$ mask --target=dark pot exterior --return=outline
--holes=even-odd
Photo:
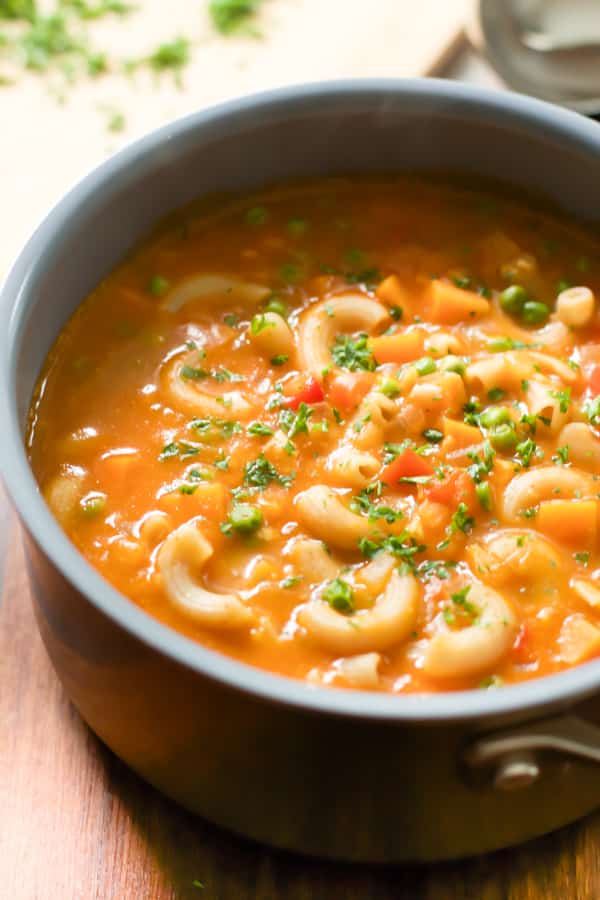
[[[46,509],[29,470],[23,445],[23,426],[33,384],[52,341],[80,300],[160,216],[207,190],[249,187],[281,178],[328,172],[443,170],[502,179],[547,194],[568,212],[589,219],[600,206],[600,129],[576,116],[533,101],[432,81],[428,82],[353,82],[295,88],[250,98],[181,120],[127,148],[78,185],[40,226],[8,278],[0,312],[0,414],[9,435],[0,450],[1,470],[25,527],[26,549],[39,627],[53,663],[71,699],[99,737],[145,779],[187,807],[228,828],[261,841],[309,854],[368,861],[431,860],[471,854],[511,844],[553,829],[596,807],[600,797],[600,769],[553,754],[543,760],[542,776],[527,789],[509,794],[496,790],[488,777],[473,781],[461,763],[463,748],[474,733],[568,709],[594,694],[600,683],[600,662],[516,688],[427,697],[392,697],[346,691],[319,690],[243,666],[195,645],[151,619],[110,588],[74,550]],[[591,700],[583,711],[590,719],[600,718],[600,705]]]

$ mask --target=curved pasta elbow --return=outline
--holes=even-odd
[[[337,611],[324,601],[319,599],[312,600],[298,613],[298,621],[305,629],[310,639],[328,650],[345,655],[358,654],[382,650],[406,639],[413,629],[417,618],[419,589],[417,581],[413,575],[401,575],[397,570],[392,573],[386,588],[377,598],[372,608],[349,615]]]
[[[358,450],[352,447],[342,446],[333,451],[329,456],[326,463],[326,467],[331,476],[342,485],[348,485],[359,488],[365,487],[373,480],[380,467],[380,461],[373,454]]]
[[[517,620],[513,609],[499,593],[484,585],[474,584],[471,588],[470,599],[480,612],[477,622],[461,630],[454,631],[445,628],[433,636],[428,642],[423,659],[423,669],[426,674],[436,678],[459,678],[469,676],[494,666],[508,653],[517,633]]]
[[[299,324],[299,352],[303,367],[312,373],[315,377],[320,378],[324,369],[331,365],[331,349],[338,334],[359,331],[371,333],[386,321],[389,316],[387,309],[379,302],[360,294],[354,293],[336,296],[313,305],[306,311]]]
[[[266,312],[260,316],[260,325],[258,329],[251,324],[247,332],[248,339],[262,354],[270,358],[279,355],[284,355],[288,357],[295,355],[296,347],[293,334],[286,320],[276,312]]]
[[[544,500],[566,499],[587,496],[595,493],[591,476],[584,472],[574,469],[560,468],[553,466],[539,466],[513,478],[505,490],[503,503],[505,520],[516,524],[521,521],[521,515],[524,510],[534,507]]]
[[[162,301],[162,306],[170,312],[176,312],[184,306],[193,301],[213,296],[226,295],[228,300],[237,300],[254,303],[258,303],[271,293],[270,287],[243,281],[223,274],[203,274],[184,280],[169,291]]]
[[[199,417],[222,417],[225,408],[240,419],[250,415],[252,408],[242,391],[236,390],[230,391],[217,395],[212,394],[202,386],[202,379],[185,378],[185,358],[180,357],[169,363],[163,374],[163,385],[170,400],[175,409],[185,411]]]
[[[213,549],[211,545],[198,529],[197,521],[192,519],[180,526],[167,537],[159,550],[157,562],[163,581],[165,590],[172,604],[183,613],[204,627],[231,630],[249,627],[255,617],[236,594],[218,593],[205,589],[200,580],[202,568],[212,555]]]
[[[582,422],[572,422],[563,427],[558,438],[560,446],[569,446],[569,460],[579,466],[589,467],[595,474],[600,466],[600,442],[594,435],[588,425]]]
[[[309,488],[297,496],[295,503],[300,517],[304,525],[311,533],[329,544],[342,549],[356,549],[359,540],[367,536],[371,529],[367,519],[350,511],[344,505],[332,489],[324,485],[316,485]]]

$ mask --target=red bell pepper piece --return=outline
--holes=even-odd
[[[320,384],[314,378],[309,378],[302,389],[296,394],[290,397],[285,401],[285,405],[293,410],[297,410],[301,403],[310,404],[314,404],[320,402],[324,399],[324,393]]]
[[[428,476],[434,474],[434,468],[428,461],[411,449],[406,449],[382,471],[381,479],[389,485],[397,484],[400,478],[416,477],[421,476]]]

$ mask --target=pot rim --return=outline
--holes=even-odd
[[[0,472],[23,525],[59,572],[96,608],[132,636],[164,656],[205,677],[262,700],[324,714],[397,722],[420,721],[461,721],[520,713],[550,704],[569,704],[594,692],[600,685],[600,658],[564,672],[492,691],[477,690],[401,695],[319,687],[250,666],[204,647],[150,616],[110,585],[83,557],[66,536],[44,502],[28,462],[19,425],[15,386],[17,346],[29,299],[60,244],[61,226],[115,177],[135,167],[137,161],[160,153],[161,147],[224,120],[232,120],[250,114],[257,116],[314,109],[321,103],[350,98],[363,102],[371,99],[384,105],[386,98],[435,102],[443,114],[465,114],[547,138],[600,155],[600,127],[578,114],[535,99],[441,79],[352,79],[294,85],[248,95],[190,114],[138,138],[86,175],[58,202],[34,232],[11,269],[1,294],[0,315],[0,419],[7,429],[0,445]],[[35,272],[35,262],[44,252],[49,254],[42,271]]]

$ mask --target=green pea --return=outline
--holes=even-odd
[[[262,524],[263,518],[261,510],[257,507],[246,503],[237,503],[233,505],[228,518],[228,523],[231,529],[243,534],[249,534],[257,530]]]
[[[274,296],[269,299],[264,308],[265,312],[272,312],[286,318],[288,313],[288,308],[284,301],[275,296]]]
[[[437,367],[435,361],[430,357],[424,357],[417,360],[414,365],[419,375],[422,376],[435,372]]]
[[[161,297],[168,291],[170,284],[168,280],[162,276],[158,275],[154,275],[150,280],[148,287],[149,292],[155,296]]]
[[[334,609],[339,612],[347,614],[352,613],[355,609],[353,593],[350,585],[341,578],[336,578],[328,583],[323,592],[322,599],[330,605]]]
[[[544,323],[548,318],[550,314],[550,309],[545,303],[534,301],[529,301],[524,304],[521,315],[524,322],[530,325],[536,325]]]
[[[509,410],[505,407],[501,406],[490,406],[481,413],[479,419],[481,425],[485,428],[495,428],[502,425],[508,424],[512,421]]]
[[[513,284],[506,288],[500,295],[500,304],[503,310],[512,316],[520,316],[524,306],[529,299],[528,293],[524,287],[518,284]]]
[[[519,439],[514,428],[507,424],[503,424],[498,426],[491,431],[490,438],[492,444],[495,449],[504,452],[511,452],[519,441]]]

